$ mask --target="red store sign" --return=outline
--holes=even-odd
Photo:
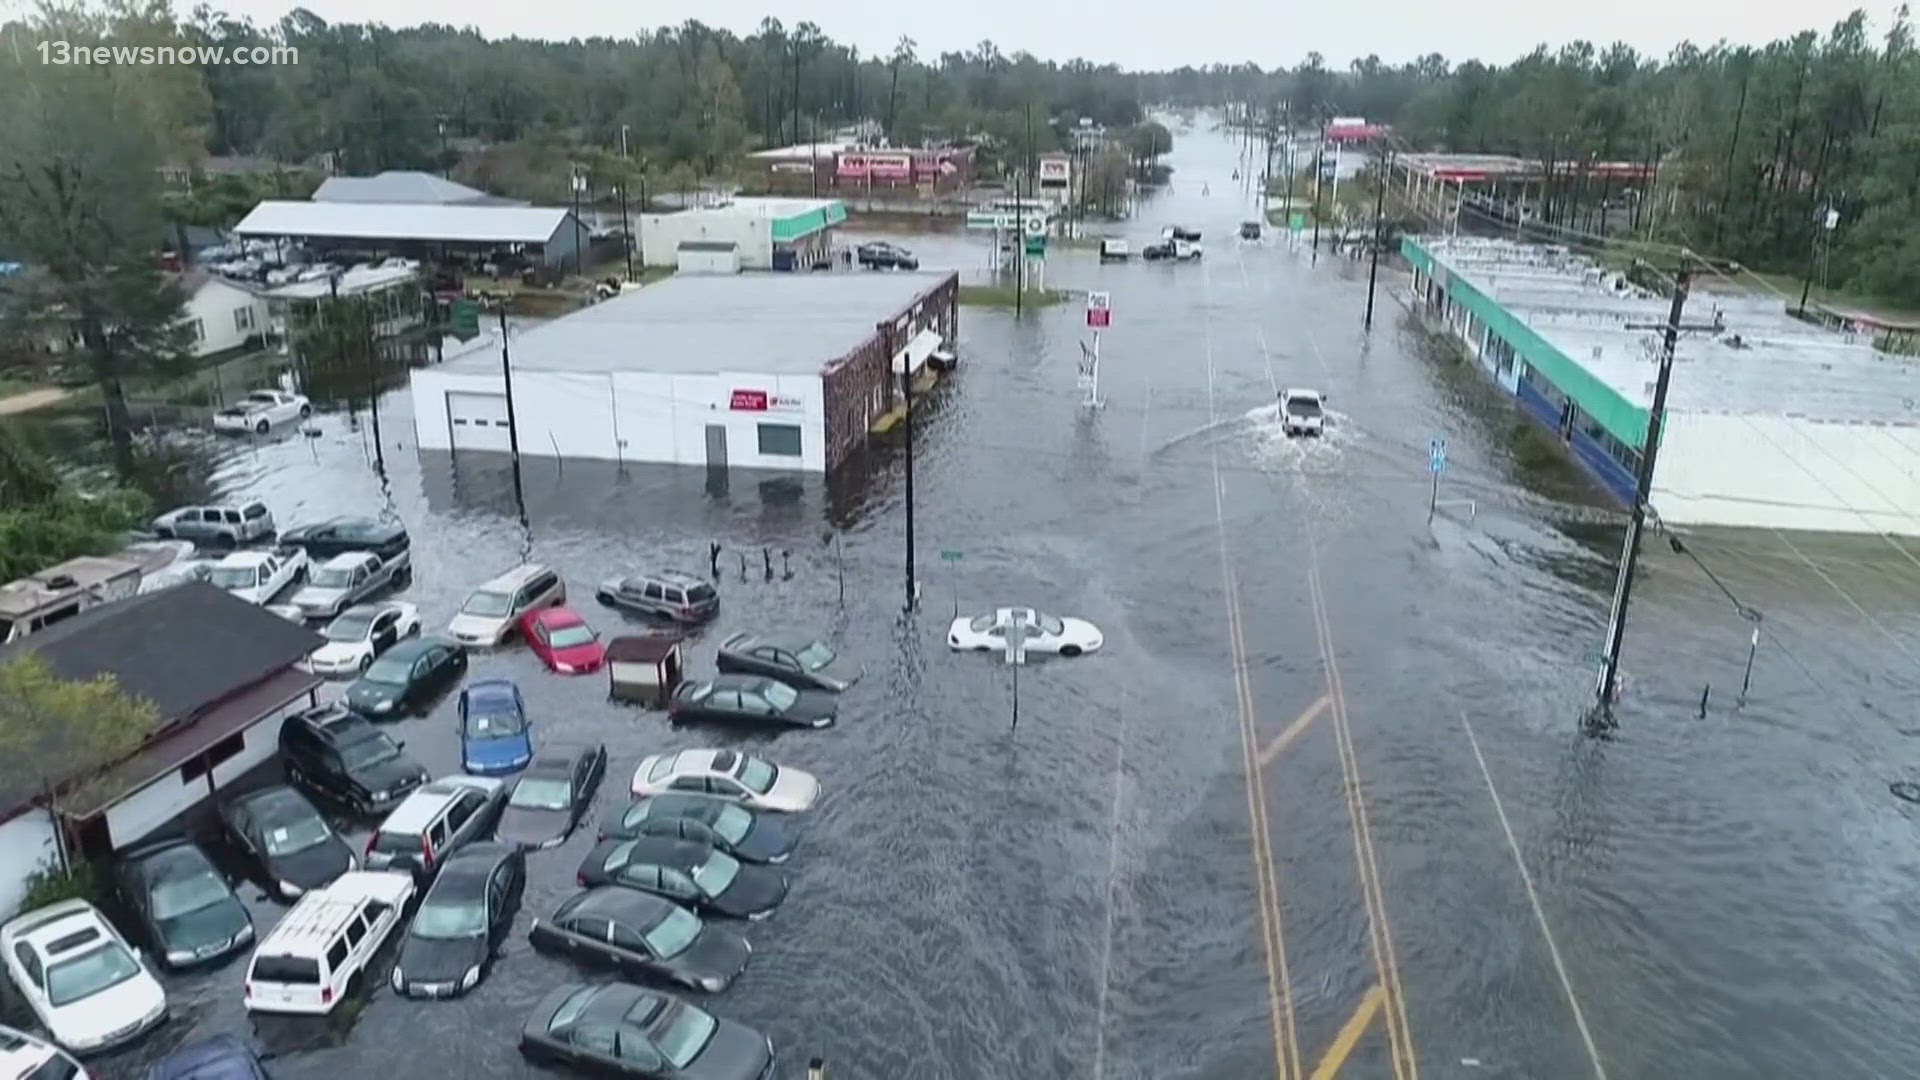
[[[769,407],[769,393],[761,390],[744,390],[736,389],[731,392],[730,409],[734,411],[767,411]]]

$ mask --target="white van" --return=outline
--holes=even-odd
[[[352,870],[321,889],[306,894],[256,947],[244,983],[245,1005],[248,1011],[327,1014],[353,989],[357,988],[372,957],[395,929],[415,891],[414,878],[405,874]]]
[[[479,586],[449,623],[449,634],[462,645],[495,646],[510,634],[521,615],[540,607],[563,604],[566,599],[565,585],[554,570],[542,565],[529,563],[518,566]]]

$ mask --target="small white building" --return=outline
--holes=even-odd
[[[845,204],[837,199],[735,197],[713,206],[694,207],[669,213],[639,215],[639,241],[644,263],[650,266],[678,266],[682,243],[731,243],[736,245],[739,267],[748,270],[802,270],[830,260],[833,229],[847,218]]]
[[[508,452],[516,433],[521,454],[724,467],[827,471],[863,443],[874,420],[898,403],[898,364],[914,368],[957,331],[957,274],[896,272],[882,274],[675,276],[507,338],[512,371],[512,416],[499,351],[470,354],[412,373],[416,444],[425,451]]]
[[[202,271],[193,271],[183,276],[181,284],[187,296],[181,317],[192,333],[194,356],[203,357],[256,343],[269,333],[268,303],[264,295],[234,281]]]

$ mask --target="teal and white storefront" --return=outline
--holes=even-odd
[[[766,198],[734,198],[715,205],[690,208],[671,213],[639,215],[639,241],[644,263],[649,266],[677,266],[682,243],[734,245],[741,270],[783,270],[806,269],[831,263],[835,227],[846,221],[846,205],[838,199]]]
[[[1497,383],[1515,397],[1528,414],[1566,442],[1573,456],[1623,504],[1632,503],[1647,425],[1647,409],[1629,400],[1460,276],[1416,237],[1403,237],[1400,251],[1413,269],[1412,294],[1417,306],[1431,320],[1445,324]]]

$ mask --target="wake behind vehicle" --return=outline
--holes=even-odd
[[[71,898],[22,914],[0,926],[0,959],[12,988],[62,1047],[83,1055],[128,1042],[165,1020],[168,1006],[163,989],[136,952],[89,902]]]
[[[769,677],[799,688],[810,688],[834,692],[845,691],[865,674],[862,666],[839,655],[822,641],[800,637],[762,636],[739,632],[722,641],[716,660],[717,668],[724,673],[752,674]]]
[[[833,694],[819,690],[797,690],[782,682],[756,675],[722,674],[709,681],[687,680],[676,687],[668,703],[668,718],[677,723],[707,721],[817,728],[829,727],[835,720],[837,705]]]
[[[620,982],[567,984],[552,991],[536,1006],[521,1035],[520,1052],[535,1064],[566,1064],[588,1074],[668,1080],[761,1080],[773,1071],[774,1053],[770,1038],[739,1023],[717,1017],[667,995]]]
[[[724,991],[746,966],[752,950],[745,937],[731,930],[705,923],[697,916],[661,896],[611,885],[585,890],[562,902],[549,919],[534,919],[528,935],[533,946],[543,952],[567,954],[575,959],[615,967],[621,972],[672,980],[697,990],[713,993]]]
[[[213,430],[222,433],[252,433],[265,435],[276,425],[297,419],[303,419],[311,415],[311,405],[305,396],[280,390],[255,390],[232,406],[219,410],[213,417]]]
[[[1280,393],[1280,416],[1284,433],[1288,435],[1317,436],[1324,434],[1324,395],[1316,390],[1301,388],[1287,388]]]

